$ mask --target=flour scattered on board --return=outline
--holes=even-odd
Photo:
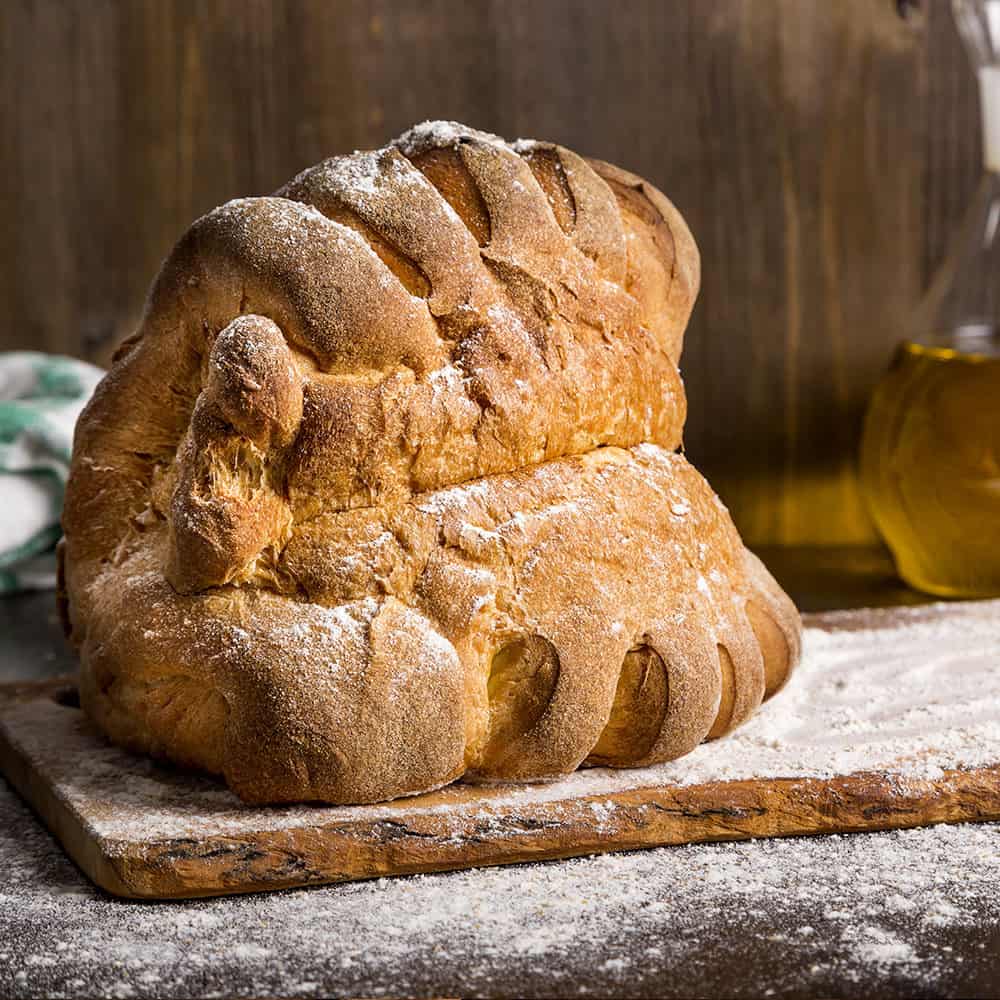
[[[803,662],[788,687],[731,736],[702,746],[678,761],[643,769],[584,769],[552,783],[494,787],[484,808],[491,812],[598,796],[649,786],[698,784],[760,777],[821,778],[860,772],[885,772],[898,781],[939,778],[944,770],[1000,763],[1000,601],[949,606],[946,615],[933,607],[894,611],[890,626],[883,612],[854,612],[826,618],[837,629],[807,627]],[[394,806],[247,809],[218,781],[173,771],[98,741],[78,711],[39,701],[5,717],[7,735],[57,779],[60,794],[93,817],[93,832],[112,841],[237,834],[342,821],[374,821],[393,818]],[[464,807],[446,793],[433,804],[408,803],[408,811],[430,811],[465,822]],[[615,804],[609,801],[603,815],[612,823]]]

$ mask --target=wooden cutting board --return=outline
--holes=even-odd
[[[86,874],[105,890],[120,896],[160,899],[205,896],[702,841],[883,829],[954,821],[1000,819],[1000,601],[814,615],[807,620],[804,661],[789,687],[737,733],[670,764],[636,770],[585,769],[554,783],[486,788],[463,785],[378,806],[245,808],[220,782],[126,753],[107,744],[82,716],[71,680],[0,687],[0,768]]]

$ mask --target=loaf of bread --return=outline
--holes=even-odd
[[[674,758],[738,725],[783,684],[799,655],[800,627],[796,609],[739,539],[724,507],[680,452],[686,399],[676,363],[700,279],[697,249],[681,216],[658,190],[631,174],[548,143],[503,140],[453,123],[426,123],[380,150],[330,159],[298,176],[274,196],[232,201],[195,222],[162,266],[138,333],[125,343],[78,424],[64,514],[61,602],[68,633],[80,652],[82,707],[111,740],[218,774],[247,802],[364,803],[428,790],[455,780],[534,780],[590,765],[637,766]]]

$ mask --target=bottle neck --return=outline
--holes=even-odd
[[[1000,355],[1000,342],[997,337],[995,328],[987,324],[971,324],[952,328],[946,331],[936,331],[923,339],[926,346],[937,348],[945,348],[965,355],[994,358]]]
[[[982,147],[984,169],[993,173],[1000,173],[1000,65],[987,65],[979,68],[978,73],[982,127]]]

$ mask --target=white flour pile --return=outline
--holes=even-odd
[[[940,826],[921,830],[669,848],[571,861],[392,879],[268,895],[172,904],[141,904],[110,900],[91,887],[0,781],[0,872],[0,997],[497,995],[757,996],[768,995],[988,995],[1000,972],[1000,827],[993,825]]]
[[[937,777],[942,770],[1000,763],[1000,602],[978,602],[886,611],[849,612],[817,617],[806,631],[804,660],[788,687],[731,737],[702,746],[678,761],[646,769],[581,771],[555,783],[500,787],[475,804],[477,817],[489,819],[494,810],[617,792],[642,786],[698,783],[760,777],[826,777],[864,771],[886,772],[905,779]],[[342,820],[391,819],[398,807],[246,809],[220,782],[172,771],[98,742],[78,711],[49,703],[9,711],[3,722],[10,737],[58,779],[59,792],[71,802],[86,803],[96,833],[113,841],[232,834]],[[467,794],[461,787],[448,790],[430,806],[408,803],[408,809],[427,809],[459,821],[470,809],[459,802]]]

